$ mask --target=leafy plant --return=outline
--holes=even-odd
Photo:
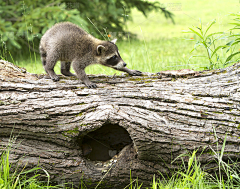
[[[230,49],[230,48],[234,47],[234,46],[239,44],[240,42],[240,33],[236,33],[238,34],[232,34],[228,37],[232,38],[231,37],[234,39],[226,44],[229,48],[227,49],[227,53]],[[230,24],[235,25],[231,30],[231,32],[238,31],[240,30],[240,15],[239,13],[237,14],[231,14],[231,16],[235,16],[236,17],[232,20],[236,21],[234,23],[230,23]],[[231,59],[235,56],[239,54],[240,54],[240,51],[233,53],[229,56],[227,58],[225,62],[225,64],[231,63]]]
[[[1,56],[6,59],[10,50],[12,54],[20,53],[28,51],[38,52],[38,46],[41,36],[53,25],[58,22],[65,21],[69,21],[74,23],[83,27],[87,27],[87,22],[81,18],[79,11],[76,9],[66,10],[66,4],[61,2],[60,0],[49,0],[51,1],[44,0],[34,1],[28,0],[20,1],[14,0],[3,2],[0,8],[0,38],[2,45],[1,52]],[[22,52],[18,51],[22,48]]]
[[[216,46],[215,42],[220,39],[224,36],[224,32],[217,32],[209,34],[208,33],[209,29],[216,23],[216,20],[213,20],[209,25],[205,31],[204,30],[202,26],[201,19],[200,21],[200,26],[198,27],[189,28],[190,30],[191,31],[185,33],[192,33],[198,36],[199,40],[195,43],[194,49],[190,52],[192,52],[195,50],[197,50],[197,47],[202,46],[205,48],[207,56],[209,62],[209,66],[208,69],[211,69],[216,68],[217,63],[219,60],[218,50],[226,46]],[[203,57],[205,57],[204,55]]]
[[[227,35],[226,33],[222,32],[217,32],[211,33],[209,34],[208,32],[212,26],[216,23],[216,20],[214,20],[210,23],[206,29],[207,30],[204,30],[200,19],[200,26],[198,27],[188,28],[191,30],[187,32],[184,33],[190,33],[195,34],[198,38],[192,51],[197,50],[197,47],[202,46],[204,47],[206,52],[207,56],[201,56],[203,57],[207,57],[207,58],[209,62],[209,66],[205,68],[208,69],[212,69],[219,68],[221,64],[222,65],[225,66],[230,63],[234,62],[235,61],[231,61],[234,56],[240,53],[240,52],[234,52],[234,45],[238,44],[240,40],[240,38],[235,39],[235,37],[239,37],[240,35],[240,34],[233,34]],[[226,52],[224,53],[226,54],[231,50],[230,56],[229,54],[226,59],[221,58],[221,54],[223,49],[224,49],[227,48]],[[230,38],[234,38],[234,40],[222,45],[221,42],[222,39],[232,39]],[[231,30],[238,29],[239,29],[239,23],[234,23],[237,25]],[[191,59],[193,57],[200,57],[198,56],[193,56],[189,58]],[[239,22],[239,17],[238,19],[234,19]],[[221,53],[218,52],[220,51]]]

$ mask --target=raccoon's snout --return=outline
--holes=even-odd
[[[120,69],[120,70],[127,65],[125,62],[121,61],[114,66],[111,66],[116,69]]]

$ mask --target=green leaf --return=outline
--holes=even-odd
[[[234,53],[227,57],[227,60],[226,58],[225,63],[228,63],[235,55],[240,54],[240,50],[239,52]]]
[[[193,29],[191,28],[189,28],[191,31],[197,35],[202,39],[204,39],[202,35]]]
[[[212,26],[212,25],[216,23],[216,20],[213,20],[206,30],[204,36],[206,35],[208,31]]]
[[[231,41],[226,44],[227,46],[231,46],[235,41],[236,40],[233,40]]]
[[[240,41],[236,41],[230,45],[232,46],[231,47],[239,43],[240,43]]]
[[[236,37],[240,36],[240,34],[232,34],[234,35],[230,35],[229,37],[233,37],[238,36]]]
[[[225,33],[223,32],[214,32],[216,33],[212,33],[205,37],[206,39],[214,35],[223,34]]]
[[[230,24],[238,26],[240,26],[240,23],[228,23]]]
[[[223,46],[219,46],[213,51],[212,56],[213,57],[216,52],[220,49],[222,49],[228,46],[224,45]]]
[[[13,39],[9,38],[9,40],[12,44],[14,46],[19,49],[21,49],[21,45],[18,43]]]

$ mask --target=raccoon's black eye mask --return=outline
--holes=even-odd
[[[115,55],[113,56],[107,60],[107,64],[110,65],[115,66],[113,65],[117,65],[119,61],[118,62],[118,57]]]

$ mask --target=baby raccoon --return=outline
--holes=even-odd
[[[57,81],[60,79],[53,70],[56,63],[59,59],[61,62],[61,73],[66,76],[75,76],[69,71],[71,63],[72,63],[73,68],[76,73],[78,78],[89,88],[97,88],[96,84],[92,83],[87,76],[84,70],[88,65],[93,64],[101,64],[113,68],[117,70],[126,72],[131,75],[139,75],[143,74],[139,71],[126,68],[126,63],[122,59],[120,55],[117,47],[115,44],[117,40],[115,39],[111,41],[103,41],[95,38],[76,25],[69,22],[62,22],[55,25],[51,28],[42,36],[39,49],[40,49],[41,59],[45,70],[49,75],[53,81]]]

